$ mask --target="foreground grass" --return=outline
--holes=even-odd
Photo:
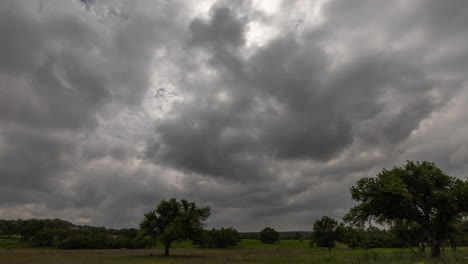
[[[22,249],[0,250],[0,264],[40,264],[105,264],[110,263],[143,264],[164,263],[171,264],[238,263],[295,263],[299,264],[303,263],[358,264],[375,264],[379,263],[388,264],[437,264],[441,263],[452,264],[468,264],[468,248],[462,248],[456,255],[448,250],[444,252],[444,258],[434,260],[429,258],[429,251],[424,256],[410,250],[388,249],[377,249],[365,251],[355,250],[350,250],[344,247],[340,247],[331,251],[321,248],[309,248],[307,242],[302,243],[294,240],[285,240],[280,243],[271,245],[261,243],[254,240],[243,240],[239,247],[228,249],[203,249],[195,248],[189,243],[173,245],[180,248],[171,249],[172,256],[164,257],[160,248],[135,250],[122,249],[118,250],[50,250]],[[5,240],[0,240],[1,245]]]
[[[309,250],[283,250],[259,249],[228,249],[224,250],[210,249],[191,249],[172,249],[172,256],[164,257],[161,249],[129,250],[73,250],[69,251],[55,250],[33,250],[29,249],[7,250],[0,251],[0,263],[17,264],[43,264],[102,264],[106,263],[124,264],[140,264],[161,263],[172,264],[235,263],[300,263],[319,263],[342,264],[348,263],[357,264],[379,263],[388,264],[434,264],[438,263],[455,264],[468,263],[468,250],[466,249],[456,255],[448,254],[441,259],[435,260],[407,251],[401,251],[392,249],[374,250],[365,252],[348,250],[337,250],[330,252],[321,249]]]

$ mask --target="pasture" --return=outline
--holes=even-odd
[[[449,264],[456,263],[464,264],[468,263],[468,248],[461,248],[457,254],[453,254],[450,250],[446,250],[441,259],[430,259],[428,253],[423,255],[408,249],[383,249],[361,250],[351,250],[343,246],[337,247],[330,252],[324,248],[309,248],[306,240],[302,243],[296,240],[284,240],[276,244],[263,244],[255,240],[243,240],[238,247],[226,249],[202,249],[193,247],[190,243],[175,244],[171,251],[171,256],[167,257],[160,255],[163,253],[161,248],[145,249],[71,250],[43,249],[34,248],[27,244],[15,243],[13,238],[9,240],[4,238],[0,242],[0,264],[109,264],[113,263],[120,264],[148,264],[165,263],[170,264],[239,263],[305,263],[356,264],[365,263],[426,264],[445,263]]]

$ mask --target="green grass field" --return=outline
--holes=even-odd
[[[33,245],[29,242],[21,241],[17,238],[13,237],[10,238],[6,237],[0,237],[0,249],[24,249],[33,248]]]
[[[244,240],[238,247],[227,249],[203,249],[195,248],[189,243],[176,244],[171,251],[172,256],[164,257],[160,248],[136,250],[123,249],[117,250],[64,250],[32,248],[29,244],[22,243],[15,239],[0,238],[0,264],[13,264],[102,264],[106,263],[147,264],[165,263],[170,264],[237,263],[309,263],[354,264],[369,263],[428,264],[445,263],[449,264],[456,263],[468,263],[468,248],[462,248],[456,255],[448,250],[444,252],[444,258],[437,260],[432,260],[427,255],[420,255],[410,250],[388,249],[377,249],[365,251],[357,250],[350,250],[343,246],[333,249],[330,253],[327,249],[319,248],[309,248],[307,242],[301,243],[295,240],[284,240],[277,244],[263,244],[255,240]]]

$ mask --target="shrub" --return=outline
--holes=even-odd
[[[260,235],[259,240],[264,243],[275,243],[279,242],[279,234],[277,231],[270,227],[265,227],[260,233]]]

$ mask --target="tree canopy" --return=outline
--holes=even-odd
[[[424,233],[425,240],[431,247],[431,257],[440,257],[440,249],[442,241],[449,238],[454,229],[453,226],[462,216],[468,212],[468,182],[447,175],[433,163],[408,161],[404,166],[382,171],[374,178],[362,178],[351,189],[352,198],[358,202],[343,219],[354,224],[362,225],[367,221],[373,220],[379,223],[417,225]]]
[[[210,209],[207,207],[197,207],[195,203],[184,200],[177,201],[176,199],[171,199],[169,200],[162,200],[159,204],[156,209],[145,214],[143,220],[140,224],[140,229],[149,235],[155,240],[161,242],[165,247],[165,255],[169,255],[169,250],[173,242],[179,242],[187,240],[193,240],[203,232],[204,223],[210,214]]]
[[[312,247],[314,242],[319,247],[327,247],[330,251],[335,245],[335,240],[339,240],[339,226],[337,221],[324,215],[321,219],[315,221],[313,228],[312,238],[310,243]]]
[[[206,230],[202,233],[200,237],[197,238],[193,241],[195,245],[199,245],[206,248],[226,248],[230,246],[236,246],[241,241],[240,234],[235,228],[229,227],[231,228],[226,228]]]
[[[270,227],[266,227],[260,232],[259,239],[260,241],[264,243],[274,243],[279,242],[279,234],[277,231]]]

